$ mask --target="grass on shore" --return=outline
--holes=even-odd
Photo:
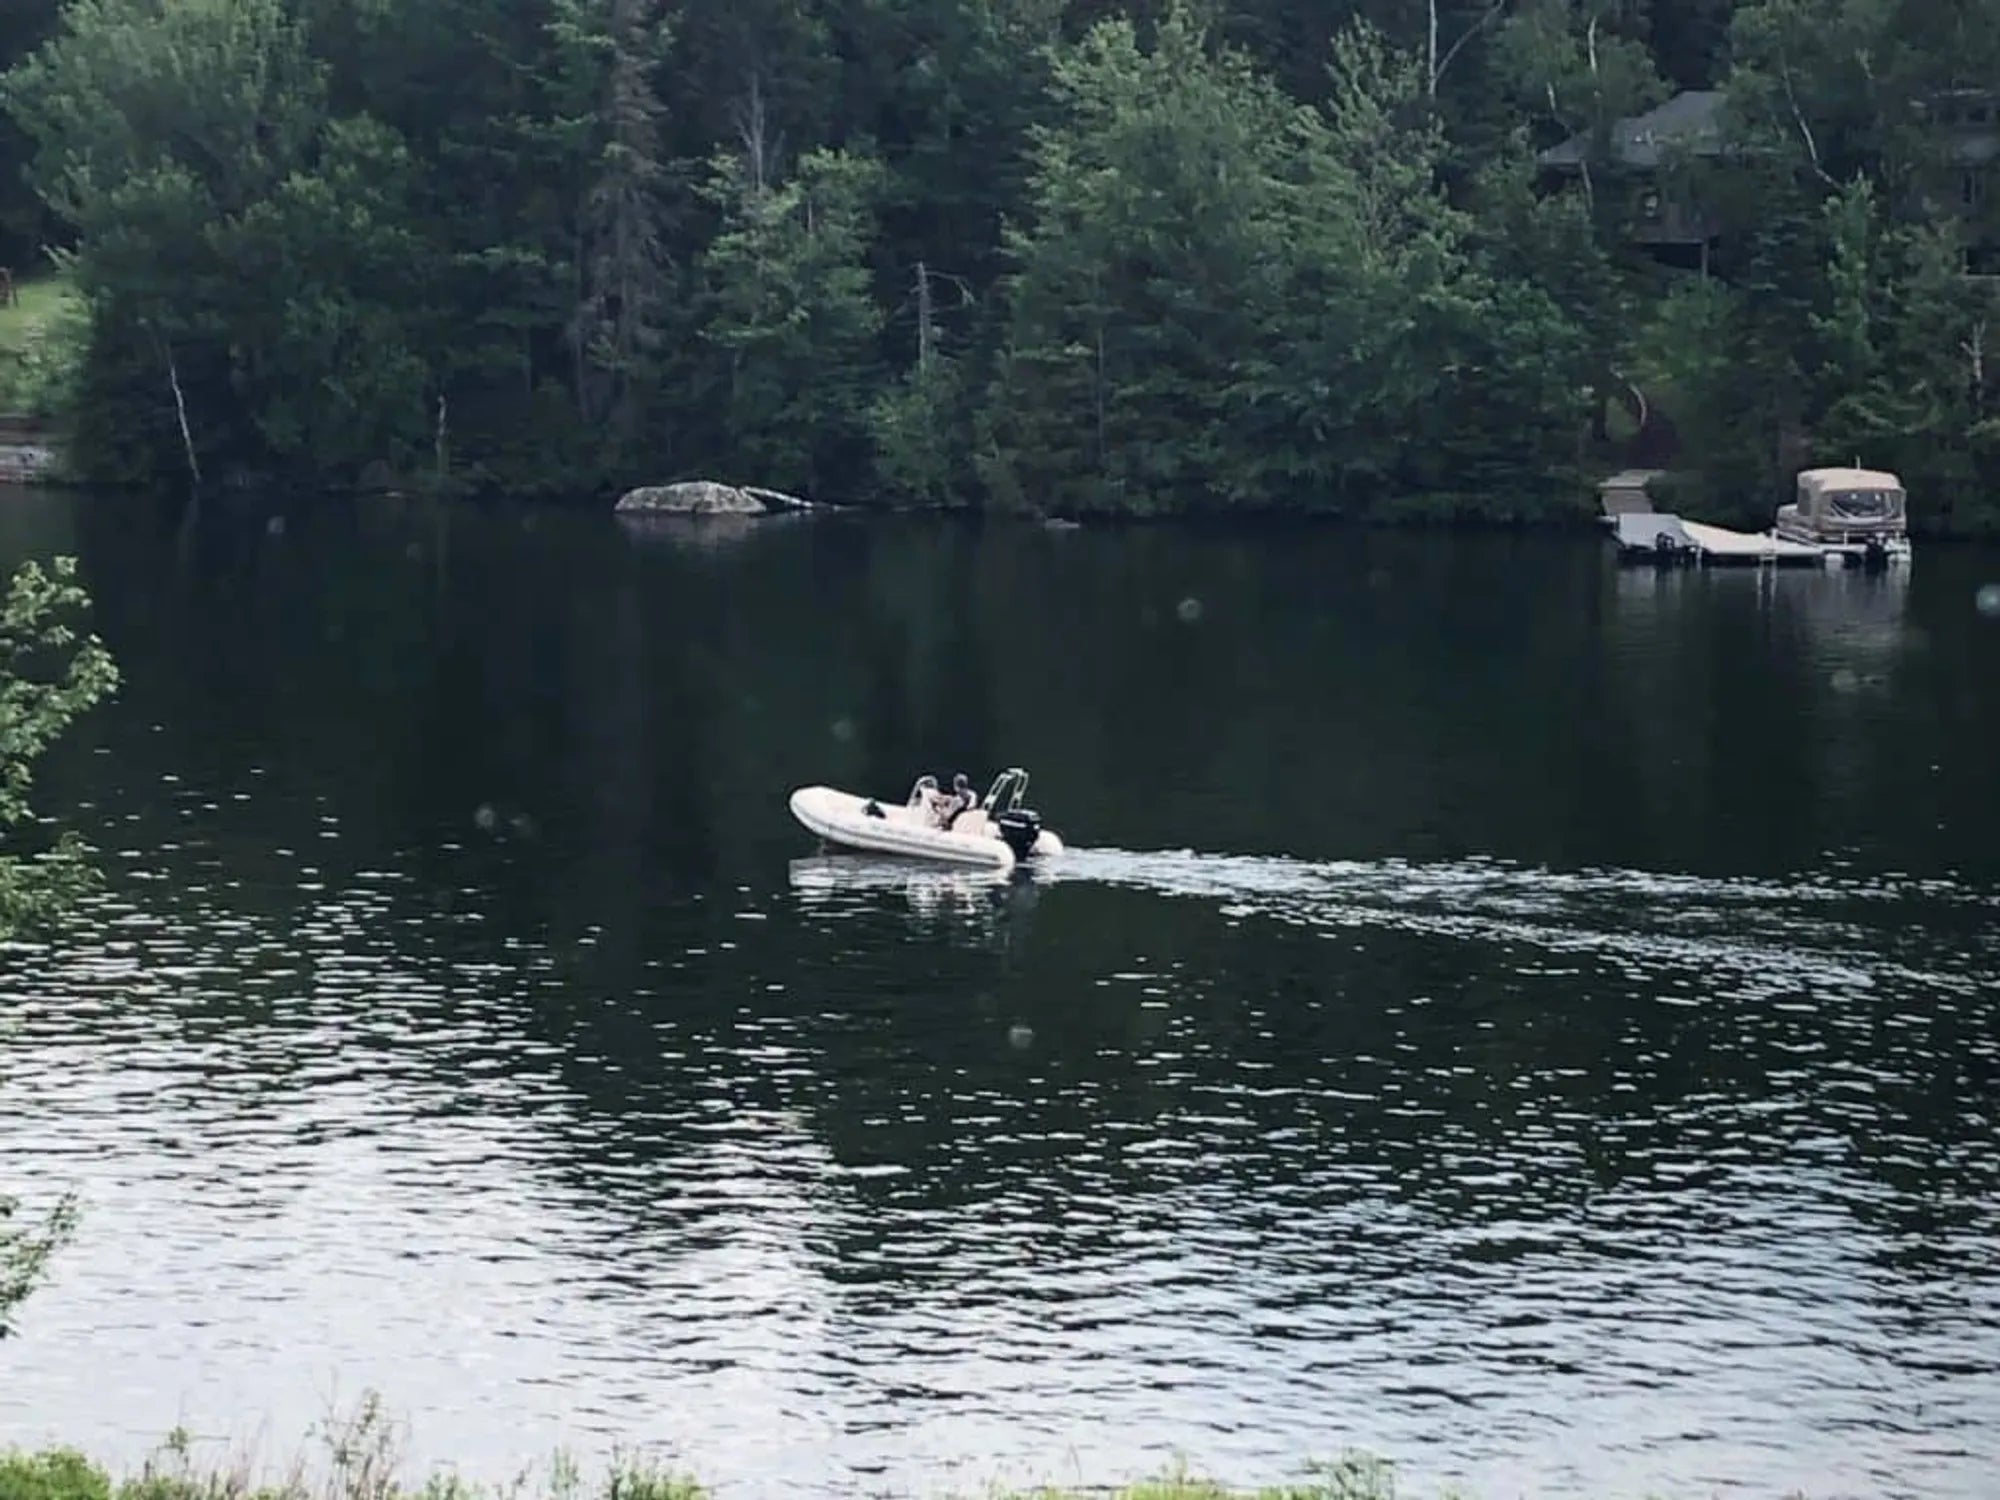
[[[138,1474],[119,1479],[74,1450],[0,1451],[0,1500],[709,1500],[709,1493],[694,1477],[642,1462],[615,1460],[601,1481],[588,1484],[575,1464],[560,1454],[546,1470],[488,1489],[449,1473],[434,1473],[415,1489],[405,1487],[398,1435],[371,1394],[350,1417],[331,1421],[315,1434],[323,1454],[316,1465],[301,1455],[276,1477],[260,1476],[247,1456],[216,1466],[201,1465],[192,1455],[193,1441],[184,1431],[172,1434]],[[1392,1464],[1371,1457],[1356,1456],[1312,1467],[1293,1483],[1245,1490],[1179,1470],[1137,1484],[1088,1488],[986,1489],[978,1500],[1419,1500],[1398,1484]],[[1455,1500],[1451,1491],[1436,1500]]]
[[[492,1491],[447,1474],[434,1474],[418,1489],[404,1489],[387,1469],[377,1469],[364,1457],[349,1454],[345,1466],[337,1460],[330,1475],[312,1481],[301,1466],[274,1480],[256,1478],[246,1464],[203,1470],[171,1442],[161,1457],[149,1462],[138,1475],[118,1480],[73,1449],[0,1455],[0,1500],[709,1500],[709,1492],[693,1477],[648,1466],[619,1463],[597,1485],[585,1485],[575,1468],[558,1458],[538,1483],[528,1475]],[[1172,1475],[1131,1485],[1087,1490],[1046,1487],[1024,1490],[988,1489],[977,1500],[1403,1500],[1384,1467],[1352,1462],[1294,1484],[1246,1491],[1190,1475]]]
[[[69,382],[83,349],[85,311],[68,274],[53,272],[27,279],[17,274],[15,281],[17,304],[0,304],[0,412],[47,417],[59,413],[67,397]]]
[[[316,1431],[317,1463],[308,1449],[275,1476],[261,1475],[247,1454],[214,1466],[195,1460],[193,1438],[183,1430],[172,1433],[137,1475],[119,1478],[71,1448],[29,1452],[0,1450],[0,1500],[708,1500],[708,1492],[694,1477],[641,1462],[618,1459],[600,1481],[591,1485],[568,1457],[559,1454],[547,1470],[489,1489],[448,1473],[434,1473],[414,1490],[405,1485],[399,1434],[372,1393],[349,1416],[332,1419]],[[1345,1461],[1296,1486],[1242,1492],[1181,1472],[1129,1487],[1089,1492],[1092,1500],[1398,1500],[1388,1466],[1366,1459]],[[988,1490],[981,1500],[1082,1500],[1082,1492],[1040,1487],[1029,1491]]]

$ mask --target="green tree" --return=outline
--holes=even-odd
[[[10,938],[59,916],[92,886],[93,875],[80,840],[70,831],[49,842],[31,810],[34,765],[77,718],[115,689],[118,675],[107,650],[94,635],[81,633],[75,620],[87,604],[71,559],[60,558],[46,571],[34,562],[18,568],[0,605],[0,938]],[[65,1198],[41,1225],[18,1225],[19,1202],[0,1193],[0,1338],[9,1332],[12,1311],[41,1278],[49,1258],[74,1231],[75,1205]]]
[[[936,311],[938,288],[956,285],[955,279],[939,279],[921,262],[915,272],[916,357],[902,379],[877,396],[869,413],[877,473],[890,492],[926,504],[952,504],[965,499],[975,478],[967,455],[970,421],[962,359],[948,347]]]
[[[208,238],[223,266],[284,295],[238,298],[214,316],[232,344],[230,400],[244,408],[265,455],[286,471],[354,476],[373,459],[406,468],[434,436],[432,366],[420,349],[431,321],[420,313],[429,286],[424,248],[408,228],[415,166],[400,138],[372,118],[329,121],[310,165],[287,174],[268,197],[209,229]]]
[[[1965,244],[1958,225],[1948,220],[1902,230],[1891,307],[1891,331],[1878,381],[1885,389],[1905,391],[1912,407],[1904,412],[1890,453],[1916,486],[1914,522],[1954,532],[1987,536],[2000,535],[2000,501],[1995,498],[2000,472],[2000,374],[1988,365],[2000,349],[2000,289],[1990,279],[1963,275]]]
[[[1647,38],[1657,68],[1673,86],[1685,89],[1712,89],[1720,80],[1727,47],[1729,28],[1739,0],[1657,0],[1649,7]]]
[[[840,112],[828,128],[832,138],[867,142],[885,166],[880,216],[879,298],[893,304],[908,295],[913,268],[920,264],[983,297],[1004,269],[1000,240],[1003,216],[1018,206],[1026,189],[1028,129],[1048,116],[1049,46],[1060,34],[1056,0],[870,0],[826,7],[841,44]]]
[[[72,241],[92,331],[76,394],[74,456],[101,474],[141,478],[177,468],[346,480],[382,462],[518,492],[581,491],[708,465],[829,493],[1107,510],[1346,506],[1549,513],[1614,400],[1666,408],[1701,468],[1760,515],[1795,462],[1838,444],[1905,452],[1925,515],[1971,517],[1991,480],[1983,292],[1943,266],[1949,252],[1987,253],[2000,237],[2000,192],[1981,188],[1974,119],[2000,60],[2000,0],[940,0],[73,0],[19,0],[0,19],[0,220],[25,152],[45,221],[17,244]],[[1616,122],[1684,87],[1725,86],[1733,159],[1673,165],[1722,228],[1708,288],[1676,288],[1630,235],[1638,188],[1612,148]],[[1581,191],[1551,194],[1535,152],[1575,134],[1585,142]],[[1662,347],[1677,328],[1710,340],[1697,351]]]
[[[1510,12],[1495,38],[1501,69],[1525,111],[1542,117],[1562,137],[1576,133],[1603,138],[1615,120],[1660,102],[1668,92],[1645,40],[1646,6],[1631,0],[1528,0]]]
[[[48,212],[29,182],[26,169],[33,143],[6,114],[0,110],[0,266],[10,267],[17,277],[34,263],[36,253],[51,228]],[[55,28],[63,0],[13,0],[0,13],[0,74],[33,51]]]
[[[1308,191],[1289,200],[1278,238],[1296,260],[1281,321],[1260,342],[1288,353],[1287,401],[1305,427],[1294,469],[1318,475],[1331,459],[1333,482],[1366,502],[1431,480],[1437,419],[1445,414],[1454,425],[1473,415],[1484,397],[1504,394],[1489,381],[1495,288],[1472,254],[1470,217],[1448,201],[1440,185],[1445,151],[1442,121],[1432,109],[1424,64],[1368,22],[1355,22],[1334,37],[1329,89]],[[1538,340],[1520,351],[1531,362],[1545,358]]]
[[[1896,469],[1915,493],[1912,523],[1931,526],[1947,520],[1958,530],[1992,531],[2000,513],[1985,497],[2000,454],[2000,414],[1985,363],[2000,301],[1985,279],[1960,275],[1964,247],[1956,224],[1897,225],[1880,214],[1869,184],[1863,178],[1829,199],[1824,207],[1830,253],[1820,311],[1811,318],[1816,350],[1810,446],[1816,459],[1844,464],[1865,453]]]
[[[1878,224],[1872,187],[1866,178],[1857,178],[1823,204],[1828,253],[1819,308],[1807,314],[1819,358],[1813,362],[1820,387],[1818,435],[1838,447],[1854,447],[1878,429],[1883,415],[1874,398],[1883,366],[1878,348],[1886,287],[1882,225]]]
[[[328,120],[322,66],[308,53],[306,31],[284,0],[194,0],[163,8],[153,0],[75,0],[57,37],[7,76],[5,102],[38,143],[35,177],[46,199],[79,232],[78,282],[92,308],[101,426],[145,410],[129,429],[152,442],[131,461],[155,472],[178,448],[198,478],[204,455],[349,475],[370,458],[405,458],[428,428],[422,331],[407,314],[424,300],[421,267],[404,227],[412,164],[394,134],[366,120]]]
[[[571,62],[572,115],[584,140],[588,184],[580,205],[577,306],[571,322],[579,410],[586,424],[607,423],[623,445],[633,440],[644,392],[651,379],[671,277],[667,245],[668,169],[662,158],[662,107],[653,81],[667,54],[669,30],[657,13],[657,0],[557,0],[558,19],[550,25]]]
[[[1539,192],[1535,179],[1535,160],[1526,126],[1519,126],[1478,176],[1469,197],[1481,262],[1496,278],[1532,286],[1555,304],[1583,342],[1578,365],[1562,370],[1562,382],[1573,389],[1622,385],[1630,376],[1624,367],[1631,324],[1650,290],[1616,252],[1581,192]]]
[[[94,634],[80,633],[74,618],[88,605],[71,559],[58,559],[47,572],[31,561],[16,572],[0,607],[0,841],[0,936],[7,936],[59,914],[89,889],[92,876],[79,838],[69,831],[43,847],[23,850],[41,832],[30,803],[35,763],[80,715],[116,689],[116,667],[102,642]]]
[[[1236,49],[1212,45],[1206,30],[1178,4],[1159,22],[1148,45],[1128,19],[1104,20],[1053,60],[1057,120],[1034,131],[1029,206],[1006,237],[1014,270],[1005,283],[1010,327],[988,417],[986,475],[1005,500],[1034,508],[1159,510],[1258,497],[1264,485],[1263,460],[1245,458],[1295,420],[1289,383],[1257,346],[1291,275],[1278,224],[1289,204],[1341,186],[1312,180],[1324,162],[1323,125],[1293,104]]]
[[[988,475],[1021,505],[1152,510],[1208,505],[1374,506],[1400,489],[1437,478],[1440,443],[1495,413],[1463,450],[1480,452],[1482,469],[1543,463],[1549,428],[1574,419],[1569,331],[1559,308],[1477,257],[1472,221],[1441,190],[1444,139],[1422,66],[1367,23],[1355,23],[1335,37],[1325,105],[1304,109],[1176,4],[1144,44],[1129,21],[1105,21],[1056,61],[1062,119],[1037,132],[1032,217],[1010,240],[1019,270],[1007,285],[1013,319],[992,416]],[[1519,422],[1523,390],[1550,398],[1549,421]]]
[[[616,455],[584,415],[586,401],[604,402],[600,378],[579,357],[580,309],[586,301],[584,199],[601,170],[614,48],[607,0],[524,5],[508,0],[431,0],[425,4],[357,4],[352,0],[302,0],[313,55],[323,63],[329,108],[337,118],[373,118],[404,140],[413,168],[402,224],[418,260],[423,296],[397,312],[432,369],[431,427],[454,481],[536,493],[593,488]]]
[[[775,185],[784,161],[845,134],[866,137],[866,128],[843,132],[834,128],[844,92],[843,64],[833,35],[836,26],[849,26],[851,14],[873,9],[872,0],[680,0],[675,9],[676,45],[665,91],[675,102],[675,153],[684,159],[704,160],[719,149],[739,154],[752,183]]]
[[[1942,148],[1949,136],[1939,130],[1939,108],[1964,90],[1989,88],[2000,62],[2000,5],[1994,0],[1754,0],[1735,11],[1730,32],[1731,69],[1727,82],[1732,112],[1745,135],[1767,146],[1778,146],[1830,191],[1863,172],[1874,180],[1879,200],[1898,217],[1929,217],[1956,197],[1956,176]],[[1923,195],[1942,190],[1943,201],[1927,207]]]
[[[714,379],[736,464],[774,485],[815,493],[857,490],[865,476],[870,439],[867,413],[882,384],[877,340],[883,322],[866,263],[882,174],[879,162],[843,151],[817,150],[806,153],[783,181],[772,180],[770,164],[740,153],[719,156],[704,192],[721,209],[721,227],[702,258],[703,338],[720,356]]]

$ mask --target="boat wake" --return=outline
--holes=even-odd
[[[1010,874],[929,868],[917,862],[843,856],[793,862],[792,888],[809,900],[865,891],[900,892],[925,911],[981,907],[1007,891],[1087,884],[1207,903],[1230,924],[1272,923],[1334,935],[1359,930],[1401,932],[1564,955],[1658,977],[1670,969],[1701,979],[1723,976],[1774,993],[1915,983],[1971,994],[1984,988],[2000,954],[1992,915],[2000,894],[1948,881],[1826,873],[1785,880],[1699,877],[1620,869],[1553,871],[1479,858],[1454,861],[1308,861],[1275,856],[1071,847],[1059,857]]]

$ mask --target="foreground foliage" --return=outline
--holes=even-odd
[[[20,0],[0,27],[0,259],[71,241],[90,334],[74,390],[78,455],[97,478],[262,475],[587,492],[703,471],[837,498],[1117,513],[1268,507],[1552,518],[1584,505],[1580,475],[1621,457],[1612,440],[1641,412],[1664,419],[1718,504],[1764,517],[1800,463],[1861,458],[1902,468],[1921,524],[1964,531],[2000,528],[2000,383],[1987,373],[1997,283],[1963,271],[2000,233],[1983,169],[1947,151],[1938,109],[2000,75],[2000,0],[1913,6],[1890,0],[1425,0],[680,0]],[[1615,152],[1616,123],[1684,89],[1721,89],[1723,150],[1636,181]],[[1716,229],[1709,278],[1657,265],[1630,237],[1659,191],[1693,194]],[[1536,153],[1574,137],[1582,169],[1558,183]]]
[[[76,1220],[75,1201],[66,1198],[40,1223],[20,1224],[21,1207],[17,1200],[0,1193],[0,1340],[12,1333],[10,1315],[40,1281],[53,1254],[73,1236]],[[0,1478],[0,1497],[7,1496],[6,1480]]]
[[[321,1436],[325,1459],[315,1469],[302,1460],[278,1480],[256,1479],[246,1464],[211,1470],[192,1461],[185,1436],[177,1436],[135,1477],[120,1480],[73,1450],[0,1454],[0,1500],[487,1500],[487,1493],[452,1476],[434,1476],[419,1490],[402,1489],[396,1479],[395,1436],[371,1400],[352,1418],[333,1425]],[[1057,1487],[984,1491],[982,1500],[1180,1500],[1417,1500],[1415,1493],[1398,1485],[1392,1465],[1373,1458],[1352,1457],[1310,1468],[1297,1482],[1245,1490],[1178,1469],[1160,1478],[1124,1486],[1073,1491]],[[596,1485],[586,1483],[573,1464],[559,1459],[543,1476],[523,1476],[492,1495],[491,1500],[704,1500],[709,1492],[691,1477],[643,1465],[617,1464]]]
[[[80,840],[69,831],[50,842],[42,833],[29,803],[35,763],[78,717],[116,688],[118,671],[99,638],[79,631],[75,618],[89,603],[76,578],[74,559],[60,558],[47,571],[31,561],[16,572],[0,605],[0,942],[60,914],[91,885],[93,876]],[[19,1202],[0,1192],[0,1338],[9,1334],[11,1313],[40,1280],[52,1255],[74,1232],[75,1204],[64,1198],[41,1223],[23,1223]]]
[[[36,762],[76,719],[117,687],[118,671],[101,639],[80,630],[76,620],[89,603],[71,558],[58,558],[47,571],[32,561],[16,571],[0,604],[0,939],[57,915],[88,889],[93,877],[80,840],[72,830],[47,840],[29,802]]]

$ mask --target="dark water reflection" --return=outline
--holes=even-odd
[[[1253,1481],[1359,1444],[1487,1494],[1987,1495],[2000,1464],[1999,813],[2000,627],[1972,603],[2000,558],[1929,549],[1910,579],[1619,574],[1588,542],[1299,533],[1257,539],[810,520],[737,534],[531,513],[225,512],[184,530],[130,503],[39,498],[0,515],[5,555],[78,549],[128,686],[45,779],[106,851],[110,889],[57,945],[3,955],[0,1182],[83,1193],[87,1229],[0,1358],[0,1440],[71,1440],[134,1458],[173,1424],[276,1446],[367,1386],[412,1420],[415,1454],[501,1477],[563,1445],[664,1450],[741,1495],[1130,1475],[1175,1453]],[[1010,883],[817,854],[784,814],[783,790],[819,778],[900,794],[914,770],[1024,763],[1073,853],[1043,880]]]

